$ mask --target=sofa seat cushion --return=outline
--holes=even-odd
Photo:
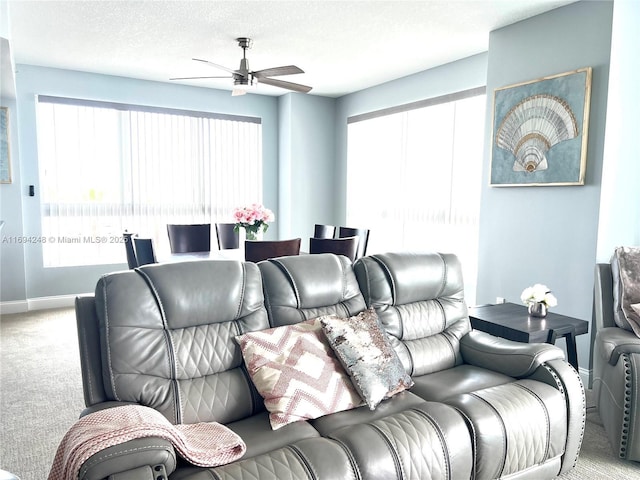
[[[514,381],[514,378],[499,373],[474,366],[465,364],[460,366],[437,372],[425,375],[413,377],[414,386],[410,391],[427,401],[442,401],[446,398],[487,388],[508,383]]]
[[[480,480],[506,477],[546,463],[556,463],[558,458],[563,455],[567,437],[567,421],[566,402],[561,392],[547,384],[533,380],[520,380],[510,383],[487,388],[447,399],[446,403],[459,409],[470,421],[475,438],[474,443],[476,447],[476,478]]]
[[[351,409],[362,404],[361,399],[333,352],[324,334],[319,319],[312,319],[292,325],[286,325],[256,332],[250,332],[237,337],[250,376],[256,388],[263,398],[265,406],[268,411],[271,425],[274,430],[293,422],[315,418],[331,413]]]
[[[260,455],[285,446],[300,440],[319,436],[319,432],[307,422],[302,421],[289,424],[279,429],[274,431],[271,427],[269,420],[269,415],[266,411],[262,413],[225,425],[241,437],[245,443],[247,449],[243,458],[247,458]]]
[[[322,436],[326,436],[339,429],[348,426],[371,422],[377,419],[409,409],[424,403],[423,399],[409,392],[405,391],[396,395],[389,399],[382,401],[375,410],[370,410],[366,405],[350,410],[327,415],[313,420],[309,422]]]
[[[369,480],[409,479],[428,479],[432,480],[467,479],[472,478],[473,464],[473,450],[470,436],[465,419],[456,409],[441,403],[422,402],[412,408],[362,424],[345,427],[333,433],[331,437],[341,442],[348,448],[360,471],[361,478]]]

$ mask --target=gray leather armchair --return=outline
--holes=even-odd
[[[610,443],[614,451],[620,458],[640,462],[640,339],[633,332],[618,327],[615,321],[615,315],[622,315],[619,289],[615,260],[610,263],[598,263],[595,268],[594,301],[595,337],[592,354],[593,366],[593,390],[596,404]]]

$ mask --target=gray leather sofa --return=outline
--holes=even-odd
[[[221,422],[240,435],[248,447],[242,460],[211,469],[193,467],[180,460],[169,442],[155,438],[136,439],[95,454],[84,463],[78,478],[119,480],[290,479],[537,479],[550,478],[573,469],[579,453],[585,423],[585,393],[578,375],[564,359],[562,351],[552,345],[515,343],[471,330],[463,295],[461,268],[455,255],[392,253],[361,258],[354,265],[345,257],[327,254],[284,257],[255,264],[231,261],[205,261],[143,266],[135,270],[106,275],[99,280],[94,296],[78,297],[76,305],[86,413],[126,403],[138,403],[157,409],[173,423]],[[271,429],[262,399],[248,376],[235,336],[241,333],[294,323],[331,313],[347,317],[362,311],[373,305],[415,387],[383,401],[374,411],[365,406]]]
[[[638,418],[640,414],[640,395],[638,391],[640,384],[640,339],[631,331],[618,327],[615,320],[615,315],[623,315],[621,310],[620,291],[616,261],[614,256],[611,263],[600,263],[596,265],[595,272],[594,304],[595,338],[593,345],[593,390],[596,404],[611,446],[615,454],[624,459],[636,461],[640,461],[640,427]]]

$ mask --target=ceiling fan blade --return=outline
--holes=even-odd
[[[170,80],[183,80],[202,79],[213,79],[222,78],[226,79],[233,78],[232,76],[199,76],[197,77],[178,77],[168,79]]]
[[[231,95],[234,96],[238,96],[245,95],[247,92],[247,90],[241,89],[234,89]]]
[[[208,64],[212,66],[226,71],[233,74],[238,73],[240,73],[238,71],[231,69],[221,65],[216,64],[207,60],[193,58],[194,61],[196,61]]]
[[[273,86],[287,89],[303,93],[307,93],[312,90],[312,87],[307,86],[295,83],[283,81],[281,80],[269,78],[259,78],[259,83],[261,83]]]
[[[254,77],[259,78],[296,74],[305,73],[302,69],[294,65],[275,67],[252,72]]]

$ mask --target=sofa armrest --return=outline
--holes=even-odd
[[[105,401],[88,407],[83,410],[80,414],[80,418],[93,413],[110,408],[128,405],[139,405],[138,403],[132,402],[109,401]]]
[[[158,465],[153,467],[149,466],[141,467],[129,471],[111,475],[106,480],[167,480],[168,478],[163,465]]]
[[[460,349],[465,363],[491,370],[516,378],[528,377],[542,364],[548,361],[556,359],[564,359],[564,352],[559,348],[553,345],[540,343],[528,344],[495,337],[486,333],[473,330],[460,339]]]
[[[581,447],[586,419],[586,400],[584,386],[578,372],[565,361],[557,360],[550,360],[536,370],[530,378],[546,383],[556,388],[562,393],[566,403],[567,413],[567,436],[560,474],[566,473],[575,467]]]
[[[176,453],[171,440],[155,436],[148,437],[137,438],[104,448],[92,455],[83,462],[78,471],[78,480],[167,480],[169,476],[177,467]],[[80,418],[99,411],[134,404],[130,402],[106,401],[88,407],[81,413]],[[56,461],[60,460],[64,461],[64,455],[61,459],[56,454]]]
[[[608,327],[597,332],[595,341],[603,346],[600,351],[603,362],[608,362],[612,366],[616,365],[621,354],[630,353],[640,353],[640,338],[636,336],[633,332],[617,327]]]
[[[149,437],[131,440],[121,444],[106,448],[88,458],[82,465],[78,476],[78,480],[153,480],[166,479],[176,469],[176,456],[174,448],[170,441],[156,437]]]

